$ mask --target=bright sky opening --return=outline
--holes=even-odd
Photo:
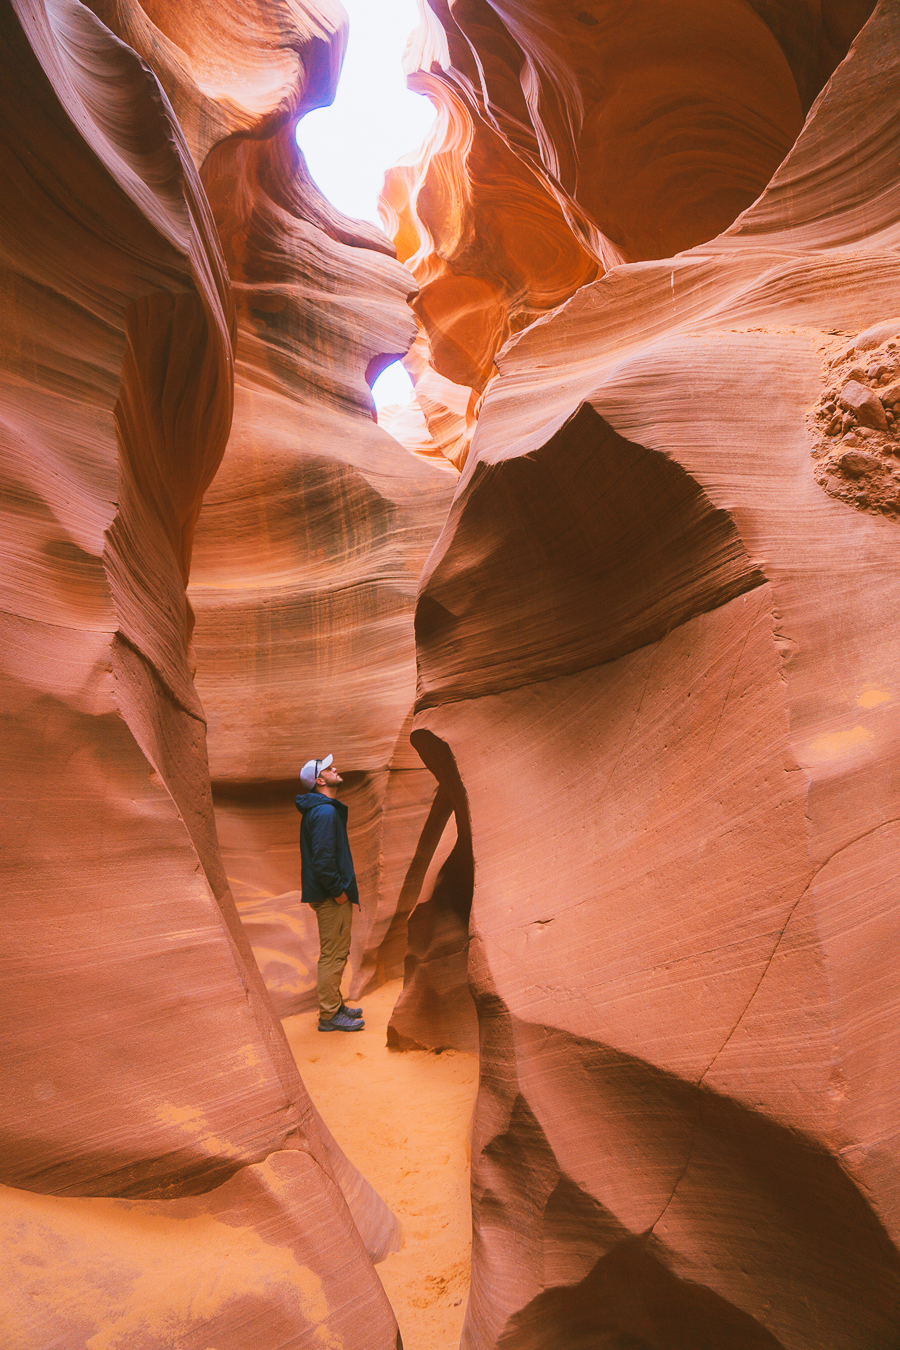
[[[416,0],[342,0],[350,19],[348,45],[336,97],[331,107],[311,111],[297,125],[297,139],[311,173],[322,192],[342,213],[382,225],[376,206],[386,170],[419,146],[432,125],[436,113],[430,101],[407,90],[401,61],[407,40],[420,21]],[[408,402],[412,395],[412,382],[399,361],[383,372],[372,388],[376,409]]]
[[[341,0],[350,19],[348,47],[335,100],[330,107],[309,112],[298,124],[297,138],[315,182],[334,205],[345,214],[381,224],[376,207],[386,170],[420,145],[436,115],[431,101],[407,90],[401,60],[409,36],[419,23],[417,0]]]
[[[413,394],[413,386],[411,378],[400,361],[396,361],[385,369],[372,385],[372,396],[377,410],[409,402]]]

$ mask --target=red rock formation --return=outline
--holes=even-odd
[[[897,687],[898,507],[884,496],[891,436],[877,430],[878,489],[822,490],[817,416],[854,360],[875,399],[900,341],[900,195],[894,170],[900,73],[900,9],[883,1],[819,96],[799,140],[757,203],[722,235],[675,258],[616,267],[504,348],[447,526],[428,566],[417,614],[420,684],[413,741],[441,779],[470,835],[474,877],[469,964],[480,1024],[482,1068],[473,1139],[473,1286],[463,1343],[470,1350],[617,1345],[673,1350],[696,1346],[889,1348],[900,1335],[896,974],[900,695]],[[559,180],[634,257],[693,242],[684,221],[712,232],[741,195],[727,174],[700,214],[672,194],[664,235],[642,243],[633,231],[660,198],[658,159],[617,200],[596,198],[619,180],[601,176],[582,194],[559,113],[544,122],[560,163]],[[773,71],[805,108],[856,29],[835,5],[817,26],[802,5],[756,6],[770,37],[743,6],[748,57],[781,43]],[[532,106],[548,105],[582,59],[579,45],[531,58]],[[606,127],[636,126],[643,89],[656,90],[615,47],[636,100]],[[593,5],[566,18],[609,40],[612,7]],[[498,1],[491,10],[520,36],[539,7]],[[735,57],[699,82],[715,92],[743,87]],[[681,130],[650,144],[697,149],[698,124],[679,122]],[[672,28],[673,92],[687,48]],[[489,40],[470,34],[490,88]],[[688,35],[701,6],[676,7]],[[619,154],[596,117],[599,150]],[[789,137],[793,123],[774,115],[769,125]]]
[[[449,794],[442,789],[436,797],[430,823],[435,829],[445,822],[436,846],[427,829],[420,840],[419,866],[428,865],[417,891],[418,900],[408,917],[398,906],[397,937],[406,947],[404,988],[390,1018],[387,1037],[389,1046],[399,1049],[423,1048],[440,1051],[449,1047],[475,1053],[478,1048],[478,1023],[468,981],[468,937],[473,885],[471,843],[466,831],[458,832]]]
[[[542,0],[430,0],[419,43],[410,53],[411,83],[434,99],[441,113],[423,159],[389,174],[383,203],[400,255],[422,287],[414,304],[428,348],[409,366],[420,382],[420,404],[435,447],[461,467],[472,439],[474,405],[494,372],[493,357],[504,341],[569,296],[609,265],[672,255],[720,233],[762,190],[800,131],[804,115],[873,6],[872,0],[818,6],[803,0],[694,0],[674,6],[654,0],[594,0],[586,6]],[[468,391],[468,397],[440,385],[440,377]],[[413,444],[411,432],[391,426]]]
[[[355,994],[372,976],[402,973],[403,952],[386,968],[377,955],[380,942],[394,915],[404,872],[434,796],[435,783],[408,745],[415,682],[413,612],[418,575],[446,514],[456,475],[412,456],[374,423],[368,378],[410,343],[416,330],[405,299],[413,284],[375,228],[330,219],[307,175],[293,135],[292,122],[265,139],[233,137],[211,152],[202,171],[235,287],[239,310],[235,423],[223,465],[203,504],[189,592],[198,617],[195,641],[198,686],[210,723],[210,762],[226,865],[282,1014],[314,1006],[314,966],[318,943],[313,917],[299,905],[299,817],[292,806],[300,765],[313,755],[333,752],[348,784],[353,846],[365,902],[354,935]]]
[[[206,761],[204,719],[187,664],[191,614],[184,594],[197,512],[222,455],[231,420],[233,301],[212,215],[173,110],[148,66],[79,0],[20,0],[0,7],[4,192],[2,197],[4,562],[5,860],[3,967],[3,1341],[18,1348],[112,1344],[259,1347],[337,1343],[393,1348],[397,1327],[369,1259],[396,1241],[396,1222],[332,1142],[305,1093],[242,932],[218,853]],[[246,94],[254,120],[287,72],[294,81],[307,39],[286,6],[267,6],[268,42],[238,21],[232,46],[206,47]],[[124,4],[104,7],[105,18],[152,32],[161,71],[191,72],[201,55],[174,47],[175,10]],[[196,118],[197,142],[247,120],[207,68]],[[188,76],[171,90],[188,107]],[[240,80],[250,65],[262,83]],[[317,18],[319,47],[330,40]]]
[[[370,1263],[396,1236],[390,1215],[330,1140],[298,1078],[233,905],[215,838],[203,715],[191,680],[185,588],[201,497],[197,641],[228,863],[286,1008],[309,977],[289,795],[309,737],[327,737],[350,771],[357,855],[376,908],[360,931],[359,984],[398,969],[408,917],[407,989],[391,1028],[396,1045],[466,1044],[475,992],[483,1072],[473,1140],[475,1248],[466,1350],[586,1347],[892,1350],[898,1339],[896,920],[898,707],[894,623],[900,472],[893,460],[900,276],[896,155],[900,14],[895,0],[872,4],[554,5],[522,0],[436,2],[427,78],[459,115],[457,129],[397,196],[398,233],[419,253],[421,448],[464,461],[481,397],[477,436],[418,604],[419,706],[412,737],[440,792],[408,748],[411,591],[452,481],[393,446],[371,419],[365,380],[413,337],[402,303],[409,283],[378,234],[337,217],[304,178],[289,120],[328,95],[340,46],[331,5],[171,6],[160,0],[16,0],[3,6],[3,407],[7,881],[4,936],[3,1289],[11,1345],[265,1346],[393,1347],[397,1328]],[[239,321],[236,431],[214,486],[231,419],[235,291]],[[802,135],[755,205],[716,235],[759,192],[811,107]]]

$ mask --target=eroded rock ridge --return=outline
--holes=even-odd
[[[483,1071],[472,1136],[474,1248],[465,1350],[696,1350],[894,1350],[900,1337],[897,1064],[900,690],[897,683],[900,324],[900,5],[895,1],[428,0],[407,64],[440,113],[426,153],[391,174],[383,195],[395,240],[333,211],[310,181],[292,134],[297,117],[332,96],[346,24],[333,0],[175,5],[165,0],[6,0],[3,6],[3,367],[5,823],[3,1192],[5,1333],[11,1345],[397,1349],[397,1325],[371,1263],[399,1240],[390,1212],[334,1144],[296,1074],[277,1016],[311,1005],[315,935],[299,903],[293,791],[298,764],[321,748],[342,757],[367,908],[354,951],[356,990],[407,969],[389,1036],[397,1047],[480,1047]],[[416,374],[416,405],[375,423],[367,384],[396,355]]]
[[[395,1019],[399,1039],[435,1029],[435,990],[460,990],[465,929],[483,1065],[473,1133],[473,1283],[463,1342],[467,1350],[573,1347],[891,1347],[898,1340],[897,1035],[898,691],[896,408],[900,195],[892,165],[897,139],[899,6],[707,5],[524,4],[432,4],[447,41],[427,76],[466,105],[474,140],[494,138],[555,204],[602,274],[529,328],[494,321],[490,342],[462,299],[493,279],[494,255],[471,232],[464,266],[435,230],[415,264],[424,287],[416,304],[435,368],[460,381],[444,354],[472,328],[483,344],[482,398],[450,517],[427,566],[417,612],[419,687],[412,739],[452,799],[465,850],[434,886]],[[479,211],[484,173],[455,180],[462,221]],[[428,218],[441,160],[420,168],[420,217]]]

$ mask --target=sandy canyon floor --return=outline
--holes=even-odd
[[[386,1045],[386,1025],[403,984],[397,979],[361,1000],[367,1025],[360,1034],[319,1034],[316,1017],[307,1013],[284,1019],[284,1026],[300,1072],[322,1116],[346,1154],[384,1198],[402,1223],[404,1245],[377,1267],[399,1323],[405,1350],[457,1350],[467,1297],[471,1236],[469,1189],[469,1128],[478,1079],[478,1057],[453,1051],[441,1053],[389,1051]]]

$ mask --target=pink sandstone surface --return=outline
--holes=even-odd
[[[194,639],[198,687],[209,721],[210,767],[225,865],[264,974],[282,1016],[313,1006],[318,941],[314,917],[299,901],[299,815],[292,809],[301,764],[332,751],[347,785],[355,859],[365,903],[354,928],[354,997],[371,979],[402,974],[403,950],[386,962],[381,947],[437,786],[407,742],[416,685],[413,616],[418,575],[448,510],[456,476],[450,467],[415,458],[375,423],[366,375],[409,346],[416,330],[405,298],[415,285],[371,226],[338,230],[316,208],[290,122],[269,139],[230,140],[211,153],[202,172],[235,290],[238,310],[234,424],[221,469],[205,498],[197,529],[190,595],[198,619]]]
[[[421,285],[413,304],[422,331],[406,362],[417,379],[418,415],[386,418],[390,430],[421,453],[443,454],[459,467],[465,461],[483,393],[496,372],[493,358],[503,343],[613,265],[667,256],[714,237],[756,199],[796,138],[812,103],[873,7],[872,0],[684,0],[676,6],[653,0],[593,0],[588,6],[541,0],[429,0],[419,35],[408,52],[409,83],[434,99],[440,114],[425,155],[388,173],[383,201],[399,253]]]
[[[472,1148],[473,1255],[465,1350],[776,1350],[894,1350],[900,1338],[897,1075],[898,652],[893,630],[900,518],[900,189],[897,182],[900,3],[784,0],[664,6],[649,0],[430,0],[409,64],[442,109],[433,145],[386,184],[401,267],[378,230],[338,216],[311,185],[291,134],[295,117],[329,98],[340,61],[343,17],[331,1],[173,6],[166,0],[6,0],[3,6],[3,330],[5,840],[2,1233],[4,1319],[14,1348],[397,1347],[397,1324],[371,1263],[397,1244],[396,1220],[335,1144],[303,1087],[276,1015],[309,1005],[315,935],[298,902],[294,778],[309,736],[339,738],[367,907],[357,935],[355,989],[407,972],[387,1037],[397,1048],[481,1048]],[[410,342],[418,408],[393,425],[419,453],[411,457],[373,421],[366,383]],[[416,607],[418,692],[414,722],[412,604],[419,570],[434,539]]]
[[[191,611],[185,597],[197,512],[226,447],[233,406],[235,303],[216,226],[197,169],[213,139],[287,120],[308,67],[334,73],[340,48],[339,12],[275,4],[253,16],[199,7],[99,5],[100,17],[76,0],[18,0],[3,6],[3,338],[5,845],[2,1192],[4,1343],[22,1350],[43,1346],[243,1347],[357,1345],[395,1349],[397,1325],[371,1264],[399,1241],[396,1219],[339,1150],[306,1094],[240,924],[218,850],[206,754],[205,719],[190,674]],[[155,60],[164,88],[128,42]]]
[[[411,947],[406,990],[393,1018],[399,1044],[433,1033],[435,990],[460,988],[460,936],[468,918],[468,974],[480,1023],[481,1081],[473,1128],[473,1286],[462,1342],[467,1350],[732,1347],[893,1348],[900,1336],[897,1033],[899,656],[894,631],[900,515],[894,386],[900,371],[900,197],[895,168],[900,84],[900,7],[888,0],[874,7],[743,6],[729,62],[703,74],[693,22],[709,7],[668,8],[673,68],[690,47],[701,84],[771,125],[774,162],[798,138],[768,185],[765,155],[735,224],[684,196],[673,171],[663,225],[626,176],[596,173],[588,194],[559,182],[627,258],[499,350],[448,523],[427,565],[417,612],[419,695],[412,740],[451,798],[468,849],[464,887],[432,888],[428,921]],[[644,127],[654,175],[669,148],[689,182],[716,182],[692,98],[673,99],[673,134],[664,136],[653,80],[632,78],[656,39],[627,46],[625,8],[592,3],[581,12],[500,0],[435,9],[483,73],[482,94],[512,40],[529,58],[518,69],[531,120],[551,108],[539,144],[544,167],[565,166],[570,124],[535,94],[535,80],[583,90],[584,44],[566,45],[564,28],[578,20],[621,55],[624,134]],[[771,52],[769,103],[743,100],[734,72]],[[489,117],[513,145],[514,102],[499,93]],[[738,140],[726,151],[740,170],[742,126],[718,111]]]

